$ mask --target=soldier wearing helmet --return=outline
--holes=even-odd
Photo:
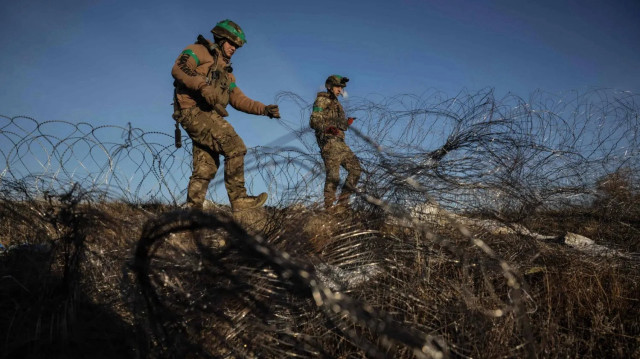
[[[354,193],[361,174],[361,167],[359,161],[345,141],[345,133],[355,118],[347,118],[337,96],[342,95],[349,79],[339,75],[331,75],[326,79],[325,84],[327,91],[319,92],[313,106],[310,122],[310,127],[315,130],[316,139],[325,165],[326,177],[324,189],[324,204],[327,211],[336,208],[341,210],[349,208],[349,197]],[[348,174],[337,200],[337,207],[335,207],[337,188],[339,184],[341,166],[347,170]]]
[[[225,107],[229,104],[237,110],[251,114],[280,118],[278,105],[265,105],[246,96],[236,84],[236,80],[233,74],[230,60],[234,53],[247,42],[244,31],[231,20],[224,20],[217,23],[212,30],[214,43],[200,35],[195,43],[187,46],[177,58],[172,69],[175,89],[174,102],[174,117],[190,136],[193,144],[193,171],[189,181],[187,193],[187,206],[202,209],[208,186],[215,175],[220,164],[219,155],[224,156],[224,182],[233,211],[262,206],[267,198],[266,192],[254,197],[247,195],[244,177],[244,157],[247,151],[244,143],[232,126],[225,118],[228,114]]]

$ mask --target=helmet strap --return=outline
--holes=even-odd
[[[216,40],[216,43],[215,43],[226,62],[228,62],[230,61],[230,57],[227,57],[225,52],[224,49],[224,43],[228,42],[228,40],[224,38],[220,37],[220,38],[213,39]]]

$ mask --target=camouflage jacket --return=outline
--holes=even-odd
[[[237,110],[247,113],[259,115],[263,114],[265,105],[248,97],[237,87],[235,77],[231,72],[232,70],[230,64],[223,56],[219,48],[209,40],[203,39],[206,43],[200,42],[187,46],[174,63],[171,73],[175,80],[176,94],[177,101],[181,109],[185,109],[197,106],[206,111],[211,111],[211,107],[200,94],[200,90],[206,85],[211,84],[221,91],[222,97],[221,105],[225,108],[228,103]]]
[[[336,96],[328,92],[319,92],[315,101],[310,119],[310,127],[315,130],[316,138],[320,147],[323,147],[329,139],[336,138],[344,140],[345,136],[344,131],[348,130],[348,122],[343,108]],[[335,128],[335,131],[331,131],[331,127]]]

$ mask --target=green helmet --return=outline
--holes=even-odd
[[[346,83],[350,80],[346,77],[344,77],[340,75],[335,74],[328,77],[325,83],[325,87],[330,90],[331,90],[332,87],[343,87],[343,88],[347,86]]]
[[[246,42],[246,38],[243,31],[237,24],[227,18],[226,20],[219,21],[211,31],[214,35],[214,39],[218,42],[222,39],[226,40],[239,47],[243,46]]]

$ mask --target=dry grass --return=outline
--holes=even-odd
[[[231,216],[224,207],[201,213],[178,211],[159,205],[140,207],[91,201],[88,194],[73,194],[53,202],[2,202],[2,242],[10,249],[0,256],[0,313],[1,358],[72,357],[285,357],[289,356],[334,358],[447,356],[452,357],[640,357],[640,265],[636,259],[592,257],[562,245],[516,235],[495,235],[477,228],[459,228],[453,223],[429,226],[418,223],[402,226],[378,209],[366,206],[340,216],[329,216],[316,209],[303,207],[268,208],[248,219]],[[578,211],[571,213],[544,213],[530,219],[530,227],[551,232],[576,231],[603,242],[606,235],[623,250],[637,248],[637,222],[626,226]],[[362,270],[362,276],[340,276]]]

